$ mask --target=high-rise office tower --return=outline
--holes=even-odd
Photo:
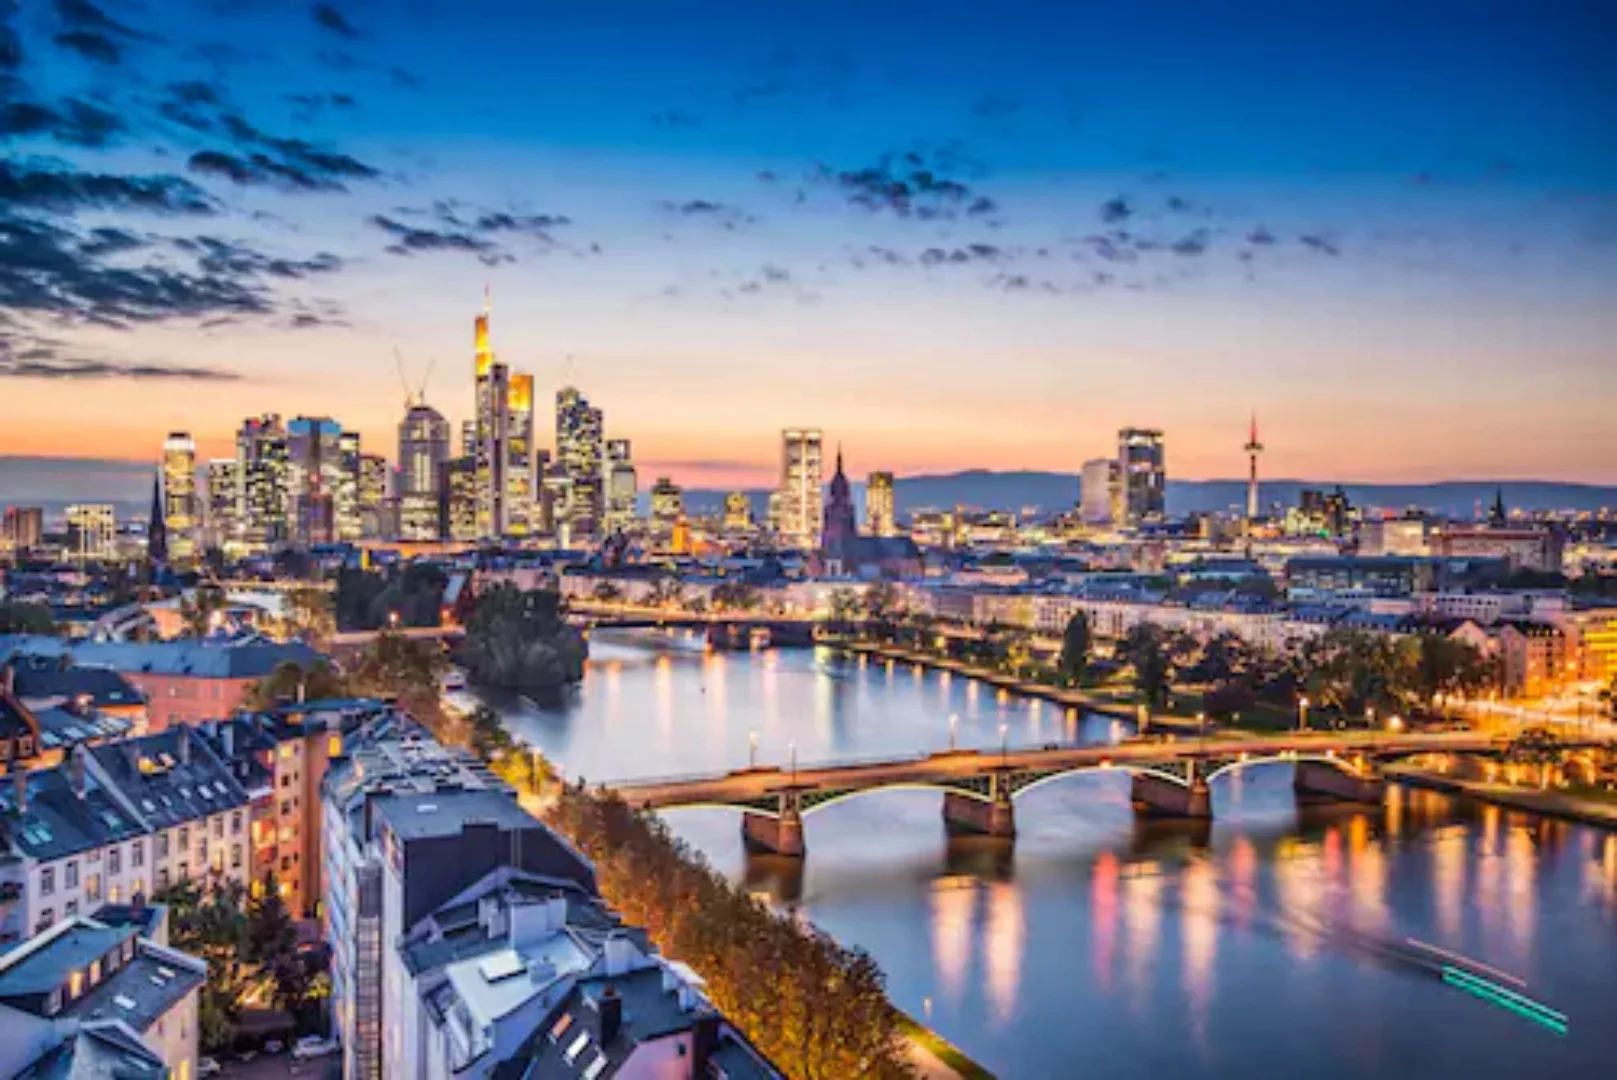
[[[570,506],[568,514],[573,542],[585,542],[600,535],[604,508],[603,464],[604,456],[602,411],[591,405],[577,389],[569,386],[558,391],[556,405],[556,461],[570,480]]]
[[[168,543],[168,558],[176,564],[185,564],[194,560],[198,552],[198,508],[196,488],[196,445],[187,432],[174,432],[169,435],[163,444],[163,514]]]
[[[343,430],[338,422],[328,417],[297,417],[287,423],[289,515],[292,534],[297,542],[305,544],[327,544],[337,539],[339,505],[347,505],[357,511],[357,476],[344,504],[339,502],[344,456],[348,449],[343,444]],[[357,472],[357,439],[352,446],[353,466]]]
[[[505,519],[504,533],[516,537],[526,537],[536,531],[534,456],[534,380],[530,374],[518,373],[508,377],[504,481],[505,485],[504,513]]]
[[[752,526],[751,501],[744,491],[732,491],[726,495],[724,510],[724,529],[729,532],[745,532],[750,530]]]
[[[777,528],[781,542],[788,546],[808,549],[817,545],[823,510],[822,474],[822,435],[818,429],[785,429],[782,434],[782,459]]]
[[[439,532],[443,539],[460,542],[476,541],[483,538],[479,530],[479,506],[475,457],[464,456],[447,460],[441,464],[439,485],[440,499],[440,513]]]
[[[252,548],[266,547],[288,539],[290,535],[291,492],[289,482],[288,437],[280,417],[274,413],[245,420],[237,435],[237,514],[243,543]]]
[[[470,419],[462,422],[460,437],[460,453],[450,455],[475,459],[478,445],[477,426],[475,419]]]
[[[443,466],[450,458],[450,428],[443,416],[423,401],[419,401],[409,408],[399,427],[398,474],[398,498],[401,539],[416,541],[430,541],[440,538],[441,484],[444,478]]]
[[[10,551],[17,556],[27,555],[40,545],[43,537],[43,507],[7,506],[4,512],[4,538]]]
[[[651,517],[653,533],[659,538],[665,541],[672,537],[676,525],[683,514],[682,488],[666,477],[659,477],[651,488]]]
[[[383,455],[364,453],[359,457],[358,492],[361,537],[377,539],[390,538],[396,534],[396,501],[392,496],[390,478],[391,469]]]
[[[107,504],[75,504],[67,507],[65,512],[70,556],[82,561],[104,561],[116,557],[116,519],[114,506]]]
[[[631,442],[626,439],[613,439],[606,442],[606,530],[610,533],[627,532],[633,527],[637,515],[636,506],[638,491],[637,474],[632,461]]]
[[[878,471],[868,474],[865,496],[867,532],[878,537],[890,537],[896,534],[895,498],[892,472]]]
[[[1115,524],[1116,518],[1120,471],[1117,459],[1104,458],[1090,460],[1083,465],[1080,486],[1080,519],[1087,524],[1101,526]]]
[[[234,458],[210,459],[204,470],[206,492],[204,526],[207,545],[223,550],[236,547],[240,540],[240,520],[237,512],[240,483],[240,463]]]
[[[559,463],[546,462],[541,475],[540,506],[541,530],[555,539],[557,547],[568,548],[572,540],[573,487],[571,478]]]
[[[509,374],[505,366],[497,362],[489,340],[490,306],[485,292],[484,308],[476,317],[474,325],[474,363],[476,392],[474,422],[474,479],[477,501],[476,518],[479,539],[502,536],[506,526],[506,487]]]
[[[1146,521],[1160,521],[1165,513],[1166,476],[1163,432],[1155,429],[1125,428],[1120,431],[1118,461],[1121,474],[1123,521],[1133,526]]]
[[[363,509],[361,495],[362,457],[359,432],[343,431],[338,438],[338,459],[328,476],[332,493],[335,539],[340,542],[355,542],[364,535]]]

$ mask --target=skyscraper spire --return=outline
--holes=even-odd
[[[1258,457],[1264,448],[1259,438],[1258,424],[1255,411],[1251,415],[1248,441],[1244,448],[1249,457],[1249,479],[1246,510],[1246,519],[1248,523],[1257,518],[1259,509],[1259,488]]]

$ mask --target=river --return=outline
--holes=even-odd
[[[675,810],[666,820],[725,872],[805,914],[844,943],[869,949],[886,971],[894,1000],[1004,1078],[1143,1077],[1611,1076],[1617,1052],[1617,835],[1394,786],[1380,808],[1297,806],[1285,765],[1215,780],[1212,827],[1136,820],[1124,775],[1084,774],[1041,786],[1018,800],[1016,842],[947,836],[935,791],[886,791],[838,803],[807,818],[804,861],[746,855],[733,810]],[[597,781],[715,771],[747,764],[843,759],[945,748],[953,735],[960,747],[1108,741],[1126,734],[1116,722],[1005,696],[971,680],[817,650],[707,654],[689,634],[597,632],[585,684],[558,703],[501,702],[509,727],[559,763],[568,777]],[[1499,981],[1567,1015],[1565,1033],[1453,987],[1376,947],[1414,938],[1499,970]]]

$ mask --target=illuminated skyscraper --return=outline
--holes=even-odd
[[[277,414],[246,419],[237,435],[237,515],[242,543],[252,548],[264,548],[288,539],[290,535],[291,490],[289,484],[288,436]]]
[[[344,431],[337,437],[338,457],[335,466],[328,472],[330,489],[332,494],[335,539],[340,542],[355,542],[364,535],[360,486],[363,455],[360,449],[360,435],[356,432]]]
[[[1080,519],[1087,524],[1101,526],[1114,524],[1117,520],[1120,491],[1120,471],[1117,459],[1092,459],[1083,465],[1080,486]]]
[[[204,529],[208,545],[225,550],[236,548],[240,541],[241,525],[238,513],[240,478],[239,462],[235,458],[211,459],[204,470],[206,493]]]
[[[328,417],[297,417],[287,423],[289,516],[293,537],[301,544],[322,544],[334,542],[338,537],[339,511],[345,509],[353,511],[357,530],[357,436],[352,445],[353,483],[343,492],[344,460],[350,448],[344,445],[341,424]]]
[[[782,434],[782,463],[778,510],[779,518],[777,528],[780,540],[786,546],[808,549],[817,546],[823,510],[822,473],[822,433],[815,429],[785,429]]]
[[[732,491],[725,496],[724,529],[730,532],[745,532],[750,530],[752,526],[751,501],[744,491]]]
[[[672,537],[676,524],[683,515],[682,488],[666,477],[659,477],[651,488],[651,517],[653,533],[661,540],[667,541]]]
[[[110,560],[116,556],[116,520],[114,507],[109,504],[75,504],[67,507],[65,512],[70,555],[82,562]]]
[[[606,528],[609,533],[626,532],[632,528],[636,518],[637,474],[632,462],[631,442],[626,439],[613,439],[606,442],[606,479],[607,495]]]
[[[474,487],[476,495],[476,526],[479,539],[501,536],[506,526],[506,486],[509,379],[506,367],[496,362],[489,340],[490,306],[485,292],[484,308],[476,317],[474,325],[475,404],[474,429]]]
[[[443,465],[450,459],[450,428],[443,416],[423,401],[410,407],[399,427],[398,474],[398,498],[401,539],[417,541],[437,540],[440,536],[441,486],[444,479]]]
[[[1163,433],[1155,429],[1124,428],[1120,431],[1118,462],[1121,475],[1123,522],[1134,526],[1146,521],[1160,521],[1165,513],[1166,474]]]
[[[471,457],[452,458],[442,464],[440,486],[440,531],[442,538],[459,542],[482,540],[479,530],[478,513],[479,509],[475,459]]]
[[[358,498],[361,535],[366,538],[391,538],[396,532],[396,502],[391,495],[390,468],[386,459],[381,455],[365,453],[360,455],[358,475]]]
[[[198,552],[198,507],[196,491],[196,448],[193,440],[187,432],[173,432],[166,438],[163,448],[163,514],[168,544],[168,558],[177,565],[193,562]]]
[[[585,542],[600,535],[604,508],[603,485],[603,417],[600,409],[591,406],[586,398],[574,387],[565,387],[557,393],[556,414],[556,433],[557,463],[570,481],[568,520],[571,526],[571,542]]]
[[[43,536],[43,507],[7,506],[5,510],[3,534],[7,549],[19,556],[26,555],[39,546]]]
[[[504,534],[525,538],[537,530],[535,503],[534,448],[534,381],[532,375],[520,373],[509,376],[506,420]]]
[[[895,498],[892,472],[878,471],[869,474],[865,493],[867,530],[872,536],[889,537],[896,534]]]

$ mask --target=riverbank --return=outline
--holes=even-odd
[[[925,1026],[908,1014],[900,1011],[899,1028],[909,1047],[912,1064],[921,1080],[996,1080],[995,1075],[973,1060],[934,1030]]]
[[[1411,786],[1464,796],[1510,809],[1519,810],[1617,831],[1617,804],[1555,790],[1537,790],[1481,781],[1462,779],[1395,763],[1387,767],[1385,773],[1388,779]]]

